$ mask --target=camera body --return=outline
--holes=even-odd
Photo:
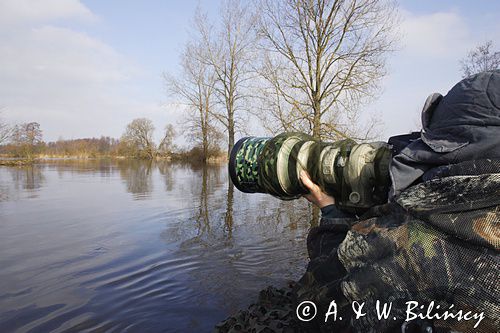
[[[229,161],[229,174],[234,184],[240,191],[248,193],[267,193],[284,200],[296,199],[309,192],[300,181],[300,174],[302,170],[307,171],[312,180],[320,186],[323,191],[335,197],[337,205],[343,209],[355,212],[359,212],[378,204],[386,203],[390,184],[389,171],[389,165],[392,155],[390,147],[387,143],[381,142],[362,143],[358,144],[350,139],[333,142],[324,142],[317,140],[306,134],[285,132],[274,137],[246,137],[239,140],[232,149]]]

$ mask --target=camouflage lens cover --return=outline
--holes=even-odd
[[[239,140],[232,149],[229,162],[229,172],[232,180],[235,185],[240,191],[248,193],[265,192],[259,185],[259,169],[258,158],[262,151],[265,145],[271,138],[246,137]]]
[[[298,150],[304,142],[312,140],[311,136],[301,133],[283,133],[271,139],[267,143],[259,157],[259,165],[261,165],[260,174],[260,178],[261,186],[269,193],[282,199],[294,199],[300,197],[300,194],[307,193],[301,186],[298,180],[296,172],[289,172],[296,169],[297,157]]]

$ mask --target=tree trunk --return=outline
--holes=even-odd
[[[234,113],[231,106],[230,112],[229,110],[228,115],[228,158],[229,158],[231,151],[234,145],[234,138],[235,134],[234,123]]]
[[[206,163],[208,160],[209,151],[208,153],[209,144],[209,140],[208,136],[209,130],[209,116],[210,104],[209,95],[205,97],[205,103],[204,110],[200,108],[200,111],[202,115],[202,135],[203,157],[203,163]]]
[[[316,139],[321,139],[321,102],[318,97],[314,96],[313,111],[314,111],[313,120],[313,137]]]
[[[205,164],[208,160],[208,140],[207,135],[207,131],[206,127],[203,131],[203,161]]]

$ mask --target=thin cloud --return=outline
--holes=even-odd
[[[48,1],[12,1],[2,2],[1,15],[9,15],[12,24],[0,34],[0,106],[6,119],[12,122],[39,121],[46,134],[46,140],[53,140],[61,136],[68,138],[102,135],[119,135],[127,122],[143,110],[150,112],[156,108],[149,103],[133,97],[139,95],[136,83],[144,74],[140,67],[106,43],[83,32],[56,25],[59,20],[89,19],[96,17],[92,12],[78,1],[46,0]],[[34,3],[34,8],[27,8]]]
[[[424,15],[415,15],[407,11],[403,11],[403,20],[401,28],[405,47],[405,52],[416,57],[431,57],[442,58],[459,53],[459,54],[468,49],[472,44],[473,39],[465,20],[458,12],[440,12]]]
[[[11,24],[17,24],[39,22],[57,19],[78,19],[86,21],[96,20],[97,18],[87,7],[77,0],[4,0],[0,2],[0,21],[2,25]]]

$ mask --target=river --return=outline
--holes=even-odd
[[[301,276],[307,263],[306,238],[310,223],[310,212],[304,200],[282,201],[265,194],[244,194],[229,186],[226,166],[203,166],[123,160],[60,160],[20,168],[0,167],[0,331],[6,332],[209,332],[215,324],[241,308],[245,308],[257,299],[259,291],[269,285],[281,286]]]

